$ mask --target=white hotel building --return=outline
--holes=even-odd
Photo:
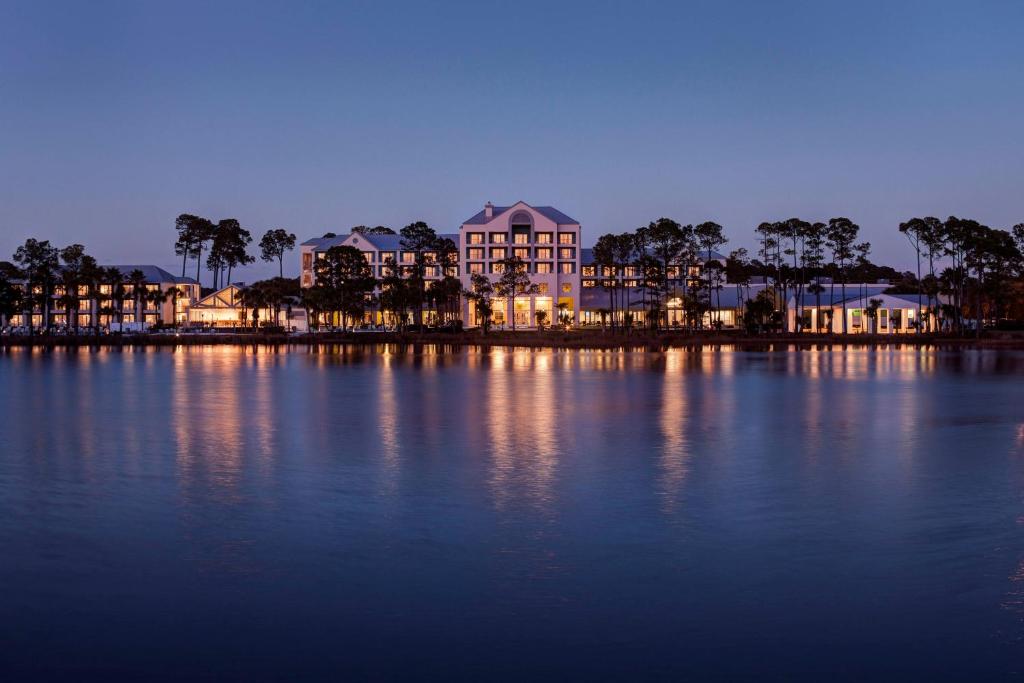
[[[438,233],[438,237],[451,239],[458,249],[458,275],[465,289],[470,287],[470,276],[475,273],[485,274],[495,283],[501,278],[499,261],[515,255],[525,262],[532,282],[538,286],[536,295],[516,296],[514,305],[510,298],[495,297],[492,302],[494,324],[510,326],[514,315],[517,328],[536,327],[536,311],[546,311],[548,325],[557,322],[560,304],[574,322],[580,319],[581,228],[579,223],[555,208],[547,206],[533,207],[521,201],[511,206],[497,206],[487,203],[481,211],[464,222],[457,234]],[[309,288],[315,283],[315,259],[332,247],[343,245],[354,247],[362,251],[376,278],[387,275],[386,261],[393,258],[399,267],[411,266],[416,255],[401,248],[402,236],[354,233],[337,235],[329,233],[323,237],[310,239],[300,245],[300,285]],[[475,307],[463,297],[461,304],[463,321],[470,327],[479,326]],[[426,277],[429,282],[441,277],[440,268],[435,266],[427,269]],[[378,314],[369,314],[368,320],[381,322]]]
[[[516,328],[535,327],[537,311],[546,311],[548,325],[558,321],[559,305],[578,322],[580,311],[581,227],[578,222],[555,208],[548,206],[533,207],[521,201],[511,206],[495,206],[488,202],[481,211],[464,222],[460,229],[460,272],[464,288],[470,287],[470,276],[475,273],[485,274],[495,283],[501,276],[499,260],[509,257],[518,257],[525,262],[532,283],[537,285],[538,294],[515,297],[515,301],[498,297],[493,300],[494,324],[510,325],[514,317]],[[480,325],[475,309],[468,301],[463,301],[463,320],[471,327]]]

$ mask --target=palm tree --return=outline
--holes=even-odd
[[[538,330],[543,330],[544,325],[547,318],[547,313],[544,309],[535,311],[535,316]]]
[[[146,299],[147,295],[146,290],[146,279],[144,273],[139,269],[133,269],[128,276],[128,282],[131,286],[131,292],[134,305],[134,316],[133,320],[137,324],[143,321],[144,317],[143,310],[143,303]]]
[[[180,292],[176,287],[172,287],[167,290],[161,290],[157,287],[148,292],[146,298],[148,303],[152,303],[158,311],[157,319],[159,324],[163,324],[163,319],[161,309],[162,305],[167,302],[171,295],[170,290],[174,289],[176,293],[174,296],[175,302]],[[172,307],[172,320],[176,320],[174,311]]]
[[[883,302],[883,299],[871,298],[865,310],[865,315],[869,321],[870,329],[870,333],[874,334],[877,333],[877,323],[878,311]]]
[[[110,288],[110,306],[104,307],[103,312],[107,317],[116,315],[119,326],[123,324],[123,309],[126,292],[124,277],[120,270],[115,267],[109,267],[103,269],[101,277],[103,283]]]
[[[266,306],[266,300],[263,288],[254,286],[249,286],[239,292],[239,301],[244,311],[251,309],[254,329],[258,332],[259,326],[259,309]]]
[[[567,328],[572,323],[572,316],[569,312],[569,308],[568,304],[564,302],[559,302],[557,306],[559,312],[558,316],[559,322],[562,326]]]
[[[173,327],[176,331],[178,329],[177,306],[177,301],[185,294],[184,291],[176,286],[173,286],[164,291],[164,300],[170,300],[172,305],[172,321]]]

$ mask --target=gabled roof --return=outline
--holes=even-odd
[[[350,235],[346,233],[330,237],[311,238],[303,242],[301,246],[313,246],[317,248],[317,250],[325,250],[333,246],[341,245]]]
[[[848,303],[862,298],[867,299],[878,296],[891,285],[874,283],[866,284],[854,283],[846,285],[846,293],[844,297],[841,284],[836,283],[834,287],[830,284],[821,284],[824,289],[819,295],[807,291],[807,286],[804,287],[800,302],[801,306],[812,307],[817,306],[819,301],[822,306],[841,305],[844,301]],[[795,304],[796,296],[790,294],[790,303]]]
[[[117,268],[125,278],[129,277],[132,271],[137,270],[141,271],[147,283],[195,283],[194,279],[175,276],[166,270],[154,265],[102,265],[106,268]]]
[[[493,206],[493,214],[491,218],[485,217],[485,210],[480,211],[469,219],[464,222],[464,225],[483,225],[493,220],[503,214],[520,205],[524,205],[536,211],[555,223],[559,225],[578,225],[579,222],[551,206],[533,206],[529,205],[524,202],[518,202],[510,206]]]
[[[877,288],[862,295],[856,291],[851,294],[847,285],[848,295],[845,300],[847,308],[864,308],[869,307],[871,299],[881,299],[883,308],[898,304],[904,304],[908,307],[916,307],[918,303],[918,295],[903,293],[886,293],[882,291],[889,285],[867,285],[867,287]],[[924,307],[928,307],[928,300],[926,295],[922,295],[920,303]],[[949,297],[939,296],[940,303],[945,303]],[[843,303],[843,298],[837,297],[837,304]],[[826,304],[825,298],[822,305]],[[882,290],[877,289],[880,286]]]
[[[223,308],[232,308],[237,306],[239,302],[239,293],[242,289],[237,286],[232,284],[214,292],[198,300],[192,307]]]
[[[397,251],[401,249],[402,235],[386,235],[366,234],[364,235],[356,235],[374,245],[379,251]],[[438,233],[437,237],[442,239],[446,238],[452,240],[458,247],[460,239],[460,235],[456,233]]]
[[[314,238],[306,241],[302,245],[315,247],[314,251],[323,251],[343,244],[354,238],[364,241],[379,251],[397,251],[401,249],[402,236],[398,234],[394,235],[357,233],[348,233],[331,238]],[[460,240],[459,233],[442,233],[437,235],[440,238],[450,238],[458,247]]]

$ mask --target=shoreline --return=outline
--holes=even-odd
[[[685,333],[681,332],[614,334],[609,332],[511,331],[505,330],[484,335],[475,332],[451,333],[405,333],[383,332],[351,333],[317,333],[297,335],[251,333],[147,334],[9,337],[0,338],[0,348],[157,347],[231,345],[238,346],[307,347],[338,345],[373,347],[383,345],[416,346],[420,345],[451,346],[546,348],[568,350],[637,350],[658,351],[673,348],[728,348],[732,350],[810,350],[826,348],[863,348],[920,347],[954,349],[991,349],[1024,350],[1024,333],[991,332],[980,338],[942,335],[834,335],[792,334],[761,336],[723,333]]]

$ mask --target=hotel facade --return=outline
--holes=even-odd
[[[561,318],[579,321],[581,298],[581,227],[578,221],[550,206],[533,207],[521,201],[509,206],[495,206],[488,201],[482,210],[464,222],[460,228],[460,253],[461,277],[463,288],[470,288],[472,274],[483,274],[496,283],[501,277],[502,260],[513,256],[522,260],[536,293],[513,297],[496,297],[492,302],[494,324],[527,328],[536,326],[539,312],[543,311],[547,323],[555,323]],[[474,305],[467,301],[462,301],[463,319],[470,328],[481,324]]]
[[[495,297],[492,301],[492,322],[498,326],[511,326],[513,319],[517,328],[536,327],[538,311],[544,311],[547,324],[556,322],[560,315],[573,322],[580,320],[581,290],[581,227],[578,221],[551,206],[532,206],[522,202],[507,206],[495,206],[488,202],[479,212],[466,220],[456,233],[440,233],[437,237],[451,240],[458,250],[457,265],[448,273],[459,278],[464,288],[470,288],[472,274],[482,274],[496,284],[501,276],[501,260],[516,256],[524,262],[531,284],[536,285],[536,293],[514,297]],[[341,235],[328,233],[322,237],[307,240],[300,245],[300,284],[304,289],[316,284],[315,262],[332,247],[349,246],[360,250],[378,281],[388,275],[388,262],[393,260],[399,269],[412,269],[416,254],[403,248],[401,235],[383,235],[355,232]],[[479,326],[481,322],[473,305],[463,296],[460,302],[462,320],[470,327]],[[439,265],[428,265],[425,274],[428,288],[443,276]],[[387,323],[381,311],[368,311],[364,321],[373,324]],[[425,322],[434,320],[434,311],[426,311]]]
[[[159,325],[187,324],[190,305],[200,298],[200,284],[192,278],[176,276],[156,265],[128,265],[102,266],[109,269],[114,267],[121,273],[122,281],[120,287],[109,283],[99,283],[94,292],[88,285],[79,285],[68,314],[68,298],[62,284],[54,285],[46,308],[35,300],[33,308],[4,322],[13,327],[54,328],[66,330],[81,330],[97,326],[104,329],[112,329],[122,326],[126,329],[143,330]],[[142,293],[136,292],[130,276],[141,272]],[[41,294],[37,286],[33,294]],[[170,294],[173,288],[177,294]]]

